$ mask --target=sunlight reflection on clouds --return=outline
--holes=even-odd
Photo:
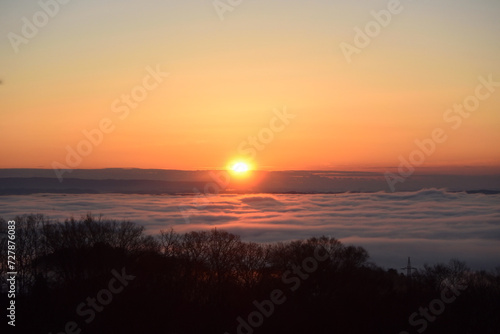
[[[0,216],[11,220],[16,214],[41,213],[53,219],[63,220],[71,216],[78,217],[89,212],[96,215],[101,214],[110,219],[129,220],[145,226],[148,233],[155,233],[171,227],[180,232],[217,227],[239,234],[246,240],[261,242],[281,241],[320,235],[330,235],[344,241],[366,247],[375,262],[381,265],[396,265],[407,256],[420,257],[422,262],[446,261],[451,257],[458,257],[468,261],[471,266],[492,267],[500,264],[499,252],[500,248],[500,195],[450,193],[440,190],[433,189],[407,193],[387,193],[303,194],[286,194],[224,195],[210,197],[210,204],[203,207],[197,206],[193,196],[104,194],[100,195],[77,195],[45,194],[0,197]],[[185,220],[178,207],[189,208],[189,220]]]

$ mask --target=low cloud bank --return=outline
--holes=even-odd
[[[109,219],[128,220],[145,226],[148,233],[155,233],[171,227],[180,232],[218,227],[241,235],[244,239],[259,242],[272,242],[326,235],[332,236],[345,242],[363,246],[369,251],[373,261],[380,265],[388,267],[401,267],[405,265],[407,256],[411,256],[415,266],[447,260],[453,257],[466,260],[472,268],[490,269],[500,265],[500,195],[453,193],[438,189],[427,189],[414,192],[391,193],[295,194],[222,195],[209,197],[207,202],[195,196],[96,194],[44,194],[13,196],[0,196],[0,217],[11,220],[18,214],[41,213],[52,219],[63,220],[71,216],[78,217],[87,213],[102,214]]]

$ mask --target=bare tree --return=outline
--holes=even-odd
[[[239,257],[236,264],[237,275],[242,285],[247,288],[251,288],[261,281],[269,266],[270,247],[266,245],[265,246],[250,242],[250,243],[241,243],[241,249],[239,253]]]
[[[160,244],[160,250],[163,255],[167,257],[172,257],[178,255],[180,251],[179,249],[180,245],[181,236],[175,232],[172,227],[169,231],[163,230],[160,231],[160,235],[158,236]]]

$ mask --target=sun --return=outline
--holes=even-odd
[[[239,161],[239,162],[234,163],[231,167],[231,170],[236,173],[240,174],[248,172],[250,169],[249,165],[247,163]]]
[[[230,174],[232,176],[236,179],[241,180],[246,179],[252,175],[252,171],[254,170],[254,164],[250,161],[246,159],[242,158],[235,158],[228,161],[228,162],[226,166],[226,172],[227,170]]]

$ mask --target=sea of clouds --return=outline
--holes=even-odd
[[[11,219],[20,214],[41,213],[52,219],[61,221],[72,216],[77,218],[90,212],[95,215],[102,214],[105,218],[131,221],[145,226],[147,233],[153,234],[172,227],[178,232],[208,229],[216,227],[241,235],[244,240],[260,242],[274,242],[324,235],[335,237],[345,243],[362,246],[367,249],[373,262],[384,267],[400,268],[406,265],[407,257],[411,256],[413,266],[420,267],[425,263],[447,262],[452,258],[463,260],[474,269],[490,269],[500,266],[500,194],[469,194],[462,192],[453,193],[440,189],[428,189],[415,192],[385,193],[299,194],[230,194],[206,197],[191,195],[184,196],[158,195],[97,194],[44,194],[9,196],[0,196],[0,217]]]

